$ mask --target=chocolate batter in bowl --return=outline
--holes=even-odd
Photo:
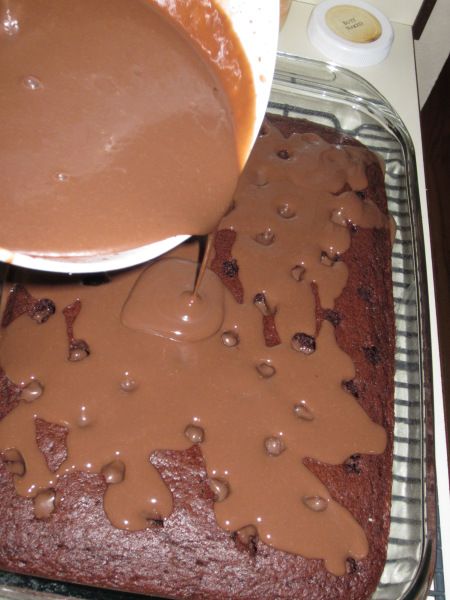
[[[17,0],[3,7],[3,30],[0,34],[1,77],[0,114],[6,116],[0,159],[3,166],[0,178],[4,217],[0,226],[0,260],[37,269],[68,272],[84,272],[122,268],[162,254],[193,234],[208,234],[228,208],[240,171],[246,160],[266,106],[275,55],[278,18],[276,2],[197,2],[171,3],[160,0],[98,0],[93,1]]]

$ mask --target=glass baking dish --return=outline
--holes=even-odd
[[[425,599],[434,572],[436,531],[435,518],[435,488],[431,370],[426,279],[423,253],[422,230],[413,145],[402,121],[382,96],[364,80],[349,71],[323,63],[279,53],[268,112],[304,118],[349,134],[380,155],[386,166],[385,180],[389,209],[398,224],[392,257],[396,328],[395,417],[392,507],[387,562],[373,600]],[[0,573],[0,598],[21,600],[55,598],[133,599],[138,595],[108,591],[5,573]]]

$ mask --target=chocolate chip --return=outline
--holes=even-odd
[[[83,276],[81,280],[81,284],[88,286],[97,286],[105,284],[110,282],[111,278],[105,273],[94,273],[92,274],[88,274]]]
[[[248,551],[251,556],[255,556],[257,552],[258,537],[258,533],[256,529],[253,525],[248,525],[234,532],[232,532],[231,537],[235,543],[237,548]]]
[[[70,341],[69,348],[69,353],[68,360],[74,362],[78,362],[85,359],[90,355],[90,351],[89,346],[84,340],[80,339],[74,339]]]
[[[259,187],[263,187],[267,185],[269,180],[268,177],[267,169],[264,167],[258,168],[255,174],[255,184]]]
[[[128,371],[124,371],[123,377],[120,383],[120,386],[123,391],[130,392],[134,390],[138,387],[136,380],[132,377]]]
[[[227,260],[223,261],[222,266],[222,271],[225,276],[230,278],[234,278],[238,276],[239,268],[236,259],[230,259],[232,260]]]
[[[267,246],[271,245],[274,241],[275,240],[275,236],[271,229],[269,228],[262,232],[257,234],[254,239],[258,243],[262,245]]]
[[[359,454],[353,454],[346,460],[343,466],[344,466],[344,470],[348,473],[360,474],[361,472],[360,461],[361,463],[361,455]]]
[[[284,160],[288,160],[291,156],[290,152],[286,149],[282,149],[277,152],[277,156],[281,159]]]
[[[35,518],[39,519],[48,519],[55,509],[55,501],[56,496],[55,494],[55,490],[51,489],[44,490],[40,492],[35,496],[33,500]]]
[[[341,318],[340,314],[336,311],[329,309],[328,309],[324,311],[324,318],[330,322],[334,327],[337,327],[341,322]]]
[[[33,379],[25,385],[23,386],[21,391],[20,398],[26,402],[31,402],[41,397],[44,391],[44,387],[37,379]]]
[[[363,347],[363,349],[366,359],[373,365],[377,365],[381,360],[381,359],[378,348],[375,346],[371,346],[367,347]]]
[[[279,437],[274,436],[264,439],[264,446],[266,453],[270,456],[274,456],[274,457],[278,456],[285,450],[285,446],[283,440]]]
[[[257,552],[258,546],[257,547],[258,537],[256,536],[252,538],[251,538],[249,542],[248,549],[249,553],[252,557],[256,556]]]
[[[330,256],[327,252],[323,251],[321,253],[321,259],[320,257],[321,263],[325,266],[332,267],[339,260],[339,256],[338,255]]]
[[[261,377],[266,379],[270,378],[276,374],[276,370],[274,366],[267,362],[262,362],[255,367],[257,371]]]
[[[360,298],[365,301],[369,303],[373,303],[373,297],[374,293],[372,288],[369,286],[362,286],[357,288],[357,292]]]
[[[164,520],[162,519],[152,518],[147,520],[149,525],[157,528],[161,528],[164,527]]]
[[[328,506],[328,501],[324,498],[320,496],[304,496],[303,499],[303,504],[310,509],[315,512],[322,512],[326,510]]]
[[[185,436],[193,443],[202,443],[204,440],[204,431],[201,427],[193,425],[189,425],[185,428],[184,432]]]
[[[296,212],[294,208],[288,203],[287,202],[282,204],[277,207],[277,211],[278,215],[284,219],[291,219],[295,217],[296,216]]]
[[[239,337],[235,332],[231,331],[226,331],[222,334],[221,338],[222,344],[227,347],[231,348],[232,347],[236,347],[239,343]]]
[[[308,355],[312,354],[316,349],[316,345],[315,338],[305,333],[300,332],[293,335],[291,342],[291,346],[294,350],[302,353]]]
[[[101,470],[101,473],[104,477],[107,484],[116,484],[120,483],[124,480],[126,468],[124,463],[119,460],[115,460],[104,466]]]
[[[314,420],[314,415],[312,411],[308,406],[306,402],[306,401],[303,400],[298,403],[294,405],[294,414],[299,418],[305,421],[310,421]]]
[[[30,311],[30,315],[33,320],[40,324],[44,323],[55,313],[56,309],[54,302],[49,299],[45,298],[37,301],[32,307]]]
[[[342,384],[343,389],[353,395],[355,398],[359,398],[359,391],[357,386],[354,380],[346,380],[348,381],[343,381]]]
[[[346,561],[346,572],[349,574],[353,574],[357,572],[358,571],[358,567],[357,563],[355,559],[351,557],[348,557]]]
[[[214,494],[214,499],[216,502],[220,502],[226,499],[229,494],[229,488],[228,484],[224,481],[219,479],[210,479],[209,484],[210,488]]]
[[[272,310],[267,301],[266,297],[264,293],[260,292],[255,295],[253,299],[253,303],[258,309],[262,315],[266,317],[275,314],[275,311]]]
[[[304,266],[300,265],[297,265],[291,269],[291,276],[297,281],[302,281],[304,277],[306,270]]]

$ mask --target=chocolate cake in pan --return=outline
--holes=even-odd
[[[394,324],[391,267],[391,221],[387,213],[383,168],[378,157],[356,141],[333,130],[301,120],[271,116],[264,125],[237,189],[232,207],[215,232],[210,267],[199,290],[201,310],[187,316],[194,328],[167,336],[159,326],[176,301],[162,293],[167,279],[186,291],[196,274],[197,244],[187,244],[150,265],[103,276],[61,277],[11,270],[3,289],[0,352],[0,455],[0,568],[14,572],[167,598],[235,599],[288,598],[315,600],[363,600],[371,597],[383,570],[389,531],[393,427]]]

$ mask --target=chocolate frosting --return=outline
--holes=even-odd
[[[107,483],[103,504],[110,522],[119,529],[140,530],[172,514],[172,495],[149,459],[155,450],[184,450],[197,443],[205,459],[209,482],[215,496],[215,516],[220,527],[231,532],[254,528],[262,542],[281,550],[323,560],[329,572],[343,575],[347,558],[360,559],[368,553],[366,535],[356,519],[332,497],[327,487],[304,465],[307,458],[338,466],[353,455],[382,453],[386,445],[386,430],[374,423],[342,382],[352,381],[356,373],[351,359],[337,344],[333,325],[326,320],[317,328],[317,294],[323,310],[332,310],[346,283],[347,268],[339,258],[349,247],[352,227],[388,229],[388,220],[372,201],[357,193],[367,188],[366,170],[373,159],[363,148],[331,145],[314,134],[291,136],[288,140],[267,124],[239,185],[233,210],[221,221],[221,231],[234,231],[232,280],[239,278],[244,292],[237,302],[233,294],[222,292],[223,314],[211,329],[202,327],[210,318],[209,308],[221,304],[215,295],[218,279],[209,271],[198,291],[201,300],[195,338],[174,341],[164,325],[158,330],[159,316],[151,302],[173,306],[186,290],[174,284],[172,267],[193,275],[196,270],[194,246],[187,246],[148,267],[116,275],[108,284],[95,287],[32,285],[31,292],[35,298],[52,297],[58,311],[42,325],[22,316],[13,320],[3,332],[0,361],[11,382],[40,381],[42,394],[31,402],[24,400],[0,423],[1,447],[19,451],[27,470],[14,478],[18,494],[36,498],[38,518],[51,518],[55,486],[61,476],[77,471],[103,474]],[[67,428],[67,459],[52,473],[36,444],[35,421],[37,417]],[[91,350],[82,361],[71,361],[67,354],[67,308],[80,305],[74,328]],[[274,233],[271,244],[261,244],[255,235],[268,230]],[[277,330],[278,342],[267,345],[267,325]],[[287,203],[292,209],[288,217],[277,208]],[[302,266],[301,277],[292,277],[292,269]],[[168,268],[170,277],[159,277]]]

